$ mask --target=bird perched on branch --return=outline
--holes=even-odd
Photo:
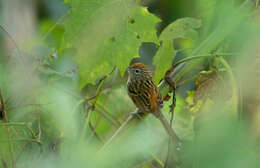
[[[142,63],[136,63],[131,66],[128,69],[129,76],[127,84],[127,88],[128,94],[132,100],[139,110],[138,112],[141,113],[153,113],[159,110],[163,107],[163,102],[162,97],[158,89],[153,80],[151,71]]]
[[[168,162],[168,158],[165,164],[165,168],[172,167],[176,167],[179,161],[179,158],[177,152],[177,146],[176,146],[179,142],[180,141],[176,134],[169,123],[167,121],[163,114],[161,113],[161,109],[163,106],[163,99],[158,89],[153,80],[152,74],[150,70],[142,63],[135,63],[128,68],[129,78],[128,76],[127,87],[127,91],[134,104],[136,105],[138,109],[135,113],[140,114],[145,114],[150,113],[160,120],[164,128],[172,140],[172,154],[173,158],[170,159],[172,163],[170,165]]]
[[[145,114],[150,113],[160,120],[168,134],[176,141],[178,141],[179,140],[177,136],[161,112],[161,108],[163,107],[163,100],[158,88],[155,84],[153,80],[152,73],[143,63],[135,63],[128,68],[129,78],[128,76],[127,87],[127,91],[134,104],[136,105],[138,109],[136,112],[137,113]]]

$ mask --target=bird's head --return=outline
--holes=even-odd
[[[146,65],[142,63],[136,63],[132,64],[132,65],[128,67],[129,79],[132,80],[138,80],[146,78],[151,78],[151,74],[150,70],[146,67]]]

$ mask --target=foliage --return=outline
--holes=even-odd
[[[138,56],[138,49],[142,42],[158,42],[156,35],[155,24],[160,21],[157,17],[149,13],[146,8],[137,5],[129,1],[114,0],[98,1],[93,1],[78,0],[74,1],[70,1],[69,3],[71,7],[71,13],[70,17],[65,24],[65,32],[63,44],[64,47],[71,46],[78,49],[75,59],[79,66],[79,74],[81,78],[81,88],[88,83],[93,83],[99,76],[103,75],[103,72],[108,72],[112,71],[113,67],[117,66],[121,74],[124,74],[126,67],[128,66],[131,59]]]
[[[154,167],[202,168],[215,167],[231,168],[244,167],[259,167],[259,144],[255,142],[259,137],[259,81],[258,76],[259,54],[259,9],[248,2],[197,0],[193,2],[195,14],[174,20],[165,27],[160,27],[166,24],[165,20],[158,18],[173,17],[159,10],[163,2],[148,4],[144,1],[122,0],[64,0],[64,5],[69,6],[69,10],[65,11],[59,20],[53,20],[47,17],[39,20],[38,32],[39,38],[29,41],[30,48],[16,46],[16,38],[1,26],[4,35],[15,48],[10,51],[3,52],[0,61],[0,167],[127,167],[149,168]],[[161,123],[152,115],[148,114],[137,117],[130,114],[135,108],[125,89],[127,78],[126,69],[132,62],[141,61],[145,63],[151,62],[155,68],[154,79],[164,98],[163,114],[170,123],[172,118],[172,128],[179,138],[178,143],[171,141]],[[146,42],[153,43],[157,50],[154,56],[143,57],[140,46]],[[189,11],[183,8],[183,16],[187,16]]]
[[[198,33],[195,29],[199,29],[201,25],[200,21],[192,18],[183,18],[177,20],[171,24],[166,27],[161,34],[159,38],[159,40],[163,42],[163,43],[159,49],[153,60],[154,64],[154,66],[155,64],[157,69],[154,77],[156,82],[158,83],[161,78],[163,77],[165,72],[170,68],[176,54],[176,52],[173,47],[174,46],[173,41],[174,40],[178,38],[186,38],[191,40],[195,42],[196,41],[198,40]]]

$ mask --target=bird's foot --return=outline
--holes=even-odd
[[[137,118],[142,119],[142,115],[143,113],[138,109],[134,110],[136,111],[130,112],[131,115],[135,115]]]

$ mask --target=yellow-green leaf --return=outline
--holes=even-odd
[[[198,33],[195,29],[200,28],[201,24],[200,20],[195,19],[191,18],[182,18],[175,21],[166,27],[161,34],[159,38],[162,42],[162,44],[156,54],[153,60],[153,63],[156,67],[155,78],[155,82],[158,83],[168,69],[170,68],[173,61],[175,57],[176,53],[173,46],[173,40],[179,38],[183,38],[190,39],[193,41],[197,41],[198,39]]]
[[[182,18],[175,21],[166,27],[161,34],[159,39],[163,41],[166,40],[171,40],[179,38],[188,38],[193,40],[197,40],[198,38],[198,32],[194,29],[196,29],[200,28],[201,24],[201,21],[197,19],[191,18]]]
[[[114,66],[118,67],[121,74],[122,75],[129,64],[131,59],[138,56],[138,49],[142,42],[152,42],[159,43],[156,33],[155,24],[161,20],[147,11],[147,9],[138,5],[131,0],[74,0],[72,1],[68,1],[71,7],[71,13],[70,17],[65,24],[65,32],[64,36],[63,47],[73,47],[77,49],[77,53],[75,59],[79,66],[79,71],[81,87],[82,87],[88,83],[92,83],[100,77],[110,72]]]
[[[172,61],[174,57],[176,54],[176,52],[173,47],[172,41],[166,40],[165,42],[164,40],[160,47],[155,56],[154,55],[153,63],[156,67],[155,76],[154,74],[154,79],[157,84],[164,75],[168,68],[171,67]]]

